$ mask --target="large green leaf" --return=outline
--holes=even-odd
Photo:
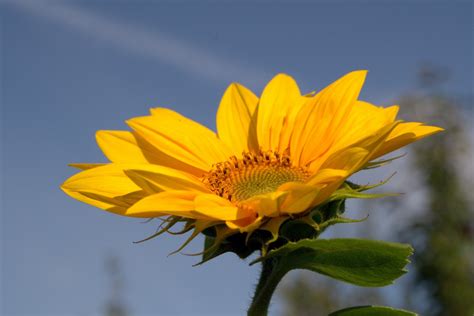
[[[376,306],[359,306],[355,307],[348,308],[331,313],[329,316],[417,316],[417,314],[412,312],[396,309],[390,307]]]
[[[258,258],[255,262],[272,259],[276,262],[278,270],[287,272],[293,269],[308,269],[355,285],[372,287],[388,285],[406,272],[405,267],[408,262],[408,257],[412,254],[413,250],[410,245],[378,241],[359,239],[305,239],[297,242],[291,242],[275,250],[270,251],[265,257]]]

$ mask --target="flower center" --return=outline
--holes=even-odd
[[[236,202],[245,200],[253,196],[273,192],[281,185],[287,182],[303,182],[309,177],[309,172],[302,168],[293,166],[288,154],[281,154],[271,151],[263,151],[261,150],[256,153],[243,153],[243,159],[238,159],[234,156],[227,161],[216,164],[203,178],[203,181],[212,192],[231,201]]]

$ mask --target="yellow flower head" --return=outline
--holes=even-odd
[[[302,95],[294,79],[284,74],[277,75],[267,84],[260,98],[240,84],[232,83],[224,93],[217,112],[217,133],[171,110],[163,108],[152,109],[149,116],[133,118],[126,122],[133,131],[98,131],[96,135],[98,144],[111,164],[73,164],[84,171],[70,177],[61,188],[72,197],[105,210],[125,216],[185,220],[199,232],[210,226],[219,227],[225,236],[241,232],[251,232],[257,229],[273,230],[287,217],[300,217],[315,207],[327,201],[351,174],[369,165],[374,159],[424,137],[439,132],[441,128],[413,122],[396,121],[398,106],[378,107],[358,99],[367,71],[355,71],[344,76],[316,94]]]

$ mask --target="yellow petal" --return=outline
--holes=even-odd
[[[325,168],[342,169],[347,170],[352,174],[364,166],[369,160],[373,159],[374,154],[383,144],[385,140],[391,132],[401,121],[396,121],[381,128],[375,133],[351,145],[353,147],[344,148],[334,153],[330,150],[322,156],[311,163],[309,169],[314,173],[321,168]]]
[[[95,203],[100,202],[115,206],[113,209],[106,208],[106,210],[117,213],[118,209],[116,208],[120,208],[120,215],[124,215],[123,213],[131,206],[138,201],[143,198],[147,196],[144,191],[140,190],[141,191],[136,191],[132,192],[122,195],[118,196],[114,196],[113,198],[99,194],[95,193],[87,192],[76,192],[88,198],[92,199]]]
[[[396,121],[392,123],[385,126],[375,133],[375,135],[366,138],[356,143],[355,146],[363,148],[370,152],[365,161],[358,166],[361,167],[366,164],[365,163],[374,158],[374,154],[381,148],[389,136],[393,131],[402,121]]]
[[[321,167],[323,170],[327,168],[334,169],[344,170],[349,173],[353,172],[362,166],[370,153],[367,149],[359,147],[353,147],[351,148],[347,148],[335,153],[328,158]]]
[[[398,106],[392,106],[387,108],[379,107],[363,101],[357,101],[348,116],[347,122],[341,127],[339,135],[335,140],[331,148],[333,152],[349,146],[361,140],[374,134],[379,130],[390,123],[394,122],[398,110]]]
[[[265,224],[260,227],[261,230],[265,230],[271,233],[272,234],[272,238],[266,242],[269,244],[277,240],[279,236],[279,230],[281,226],[289,217],[290,216],[278,216],[280,217],[275,217],[268,220]]]
[[[198,176],[202,176],[202,171],[192,166],[183,163],[158,150],[145,139],[135,132],[123,131],[113,131],[101,130],[96,133],[96,139],[99,146],[105,155],[110,161],[120,163],[150,163],[162,165],[187,172]]]
[[[238,220],[231,221],[227,221],[225,222],[228,228],[232,230],[237,230],[242,233],[246,233],[251,234],[255,229],[259,228],[263,219],[263,216],[258,216],[255,212],[247,217],[242,218]]]
[[[317,196],[319,194],[320,188],[315,186],[297,182],[289,182],[282,185],[277,189],[280,191],[286,191],[287,193],[286,197],[281,206],[281,212],[287,214],[291,214],[303,212],[312,206],[314,200]]]
[[[314,207],[318,205],[322,204],[327,201],[330,197],[342,184],[344,180],[342,180],[338,182],[337,181],[327,185],[323,186],[320,190],[318,194],[312,202],[311,207]]]
[[[136,132],[132,132],[136,140],[138,145],[142,150],[147,160],[151,163],[168,167],[186,172],[195,176],[200,177],[203,175],[203,171],[200,169],[185,163],[168,155],[161,151],[156,149],[156,148]]]
[[[382,145],[372,157],[374,159],[396,150],[411,143],[421,139],[428,136],[438,133],[445,129],[439,127],[433,126],[427,126],[421,125],[421,123],[410,122],[408,123],[402,123],[396,127],[394,129]]]
[[[336,157],[332,158],[328,164],[338,169],[325,168],[320,170],[305,183],[292,182],[281,185],[278,189],[280,191],[286,191],[287,195],[281,207],[282,211],[289,214],[302,212],[326,201],[330,196],[345,180],[351,173],[352,170],[360,165],[368,155],[368,151],[353,148],[340,154]]]
[[[119,198],[142,189],[139,187],[124,174],[122,169],[118,168],[115,164],[110,164],[90,169],[81,172],[71,177],[62,184],[61,188],[70,196],[81,201],[103,209],[109,210],[120,213],[123,212],[128,205]],[[110,210],[114,207],[119,207],[119,209]]]
[[[288,193],[283,191],[275,191],[277,192],[272,192],[265,194],[255,196],[249,199],[241,202],[259,214],[260,216],[275,217],[280,215],[279,213],[281,204],[284,198]]]
[[[96,139],[99,146],[105,155],[110,161],[118,163],[150,163],[162,165],[185,171],[198,176],[202,175],[202,170],[200,170],[176,160],[162,152],[157,150],[142,137],[135,132],[123,131],[113,131],[101,130],[96,133]]]
[[[291,155],[294,162],[298,165],[305,165],[318,157],[328,150],[338,135],[340,129],[344,124],[350,112],[358,97],[366,76],[366,71],[355,71],[344,76],[321,91],[308,102],[303,107],[298,113],[295,126],[291,140]]]
[[[311,98],[304,96],[302,96],[296,100],[294,104],[293,104],[287,109],[287,113],[284,119],[283,124],[281,131],[280,142],[278,148],[279,152],[284,152],[291,147],[290,146],[291,139],[295,125],[299,123],[297,120],[297,116],[299,112],[307,102],[310,102]]]
[[[123,215],[126,211],[127,207],[120,205],[116,202],[109,203],[105,202],[101,196],[98,197],[94,196],[88,196],[87,192],[85,194],[78,192],[71,191],[61,187],[64,192],[71,197],[77,200],[104,210],[114,213],[118,215]]]
[[[344,169],[335,169],[328,168],[324,169],[321,169],[307,181],[307,184],[313,185],[324,184],[330,184],[344,179],[349,176],[349,171]]]
[[[289,191],[289,195],[282,208],[284,212],[290,214],[303,212],[323,203],[327,201],[330,196],[340,187],[345,180],[348,174],[348,171],[324,169],[313,180],[308,183],[302,184],[295,183],[284,186],[278,189],[284,189]]]
[[[173,215],[196,219],[219,220],[235,220],[241,218],[244,214],[227,200],[212,194],[202,194],[198,192],[186,191],[166,191],[151,195],[139,201],[126,211],[126,215],[137,217],[153,217],[167,215]]]
[[[227,160],[233,154],[222,141],[218,139],[214,132],[199,124],[173,111],[161,108],[152,109],[153,116],[133,118],[127,122],[136,132],[159,151],[164,153],[173,159],[177,160],[204,171],[208,171],[213,164]]]
[[[138,145],[134,135],[128,131],[101,130],[96,132],[96,141],[106,157],[112,162],[121,163],[146,163],[150,161],[145,156],[142,150]]]
[[[194,211],[195,207],[194,202],[195,197],[199,194],[198,192],[188,191],[166,191],[151,195],[139,201],[127,210],[125,215],[133,217],[157,217],[167,215],[183,216],[184,217],[200,219],[208,219],[208,217],[197,214]]]
[[[232,83],[225,92],[221,100],[217,114],[216,119],[218,135],[232,150],[234,155],[239,156],[245,151],[254,151],[258,150],[258,143],[256,137],[255,125],[251,127],[251,121],[258,103],[258,98],[254,95],[252,91],[241,85],[236,83]]]
[[[109,164],[107,165],[83,171],[69,178],[62,186],[64,188],[71,191],[75,191],[96,193],[100,193],[112,197],[118,195],[123,195],[131,192],[140,190],[142,188],[139,187],[124,174],[123,170],[115,164]]]
[[[120,166],[124,169],[126,175],[146,192],[150,194],[156,193],[161,191],[184,190],[194,191],[208,193],[209,191],[204,185],[200,179],[190,174],[171,168],[161,166],[148,164],[140,165],[130,165],[124,164]]]
[[[208,217],[221,220],[237,220],[245,216],[247,214],[242,210],[233,205],[230,201],[219,196],[212,194],[201,194],[196,197],[194,201],[195,205],[195,210],[199,213]]]
[[[257,110],[257,134],[259,145],[265,150],[278,150],[280,146],[280,141],[282,129],[290,108],[298,103],[301,99],[301,93],[294,79],[287,75],[283,74],[277,74],[267,85],[262,93],[260,101]]]
[[[297,200],[298,195],[294,193],[294,200],[288,200],[288,205],[293,204],[292,208],[297,212],[300,212],[306,209],[312,208],[326,201],[334,191],[340,187],[347,177],[351,175],[352,171],[360,165],[368,155],[368,151],[357,148],[351,148],[331,159],[327,164],[341,169],[335,169],[327,168],[319,170],[315,175],[311,177],[305,185],[309,185],[312,187],[306,188],[305,187],[297,188],[303,193],[297,192],[299,194],[304,194],[306,189],[308,191],[304,204]],[[312,195],[311,192],[317,193]],[[313,196],[312,200],[309,199]]]
[[[385,108],[383,108],[386,116],[387,121],[391,122],[395,121],[396,118],[399,111],[399,106],[395,105]]]

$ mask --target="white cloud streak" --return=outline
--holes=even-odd
[[[223,82],[240,81],[245,84],[260,85],[266,81],[269,77],[263,70],[241,65],[237,62],[220,57],[207,50],[200,48],[161,32],[155,31],[150,31],[119,21],[98,14],[64,2],[58,2],[31,0],[7,0],[2,3],[7,3],[16,8],[28,13],[54,21],[75,30],[104,41],[128,52],[153,59],[161,63],[171,65],[185,73],[212,81]]]

